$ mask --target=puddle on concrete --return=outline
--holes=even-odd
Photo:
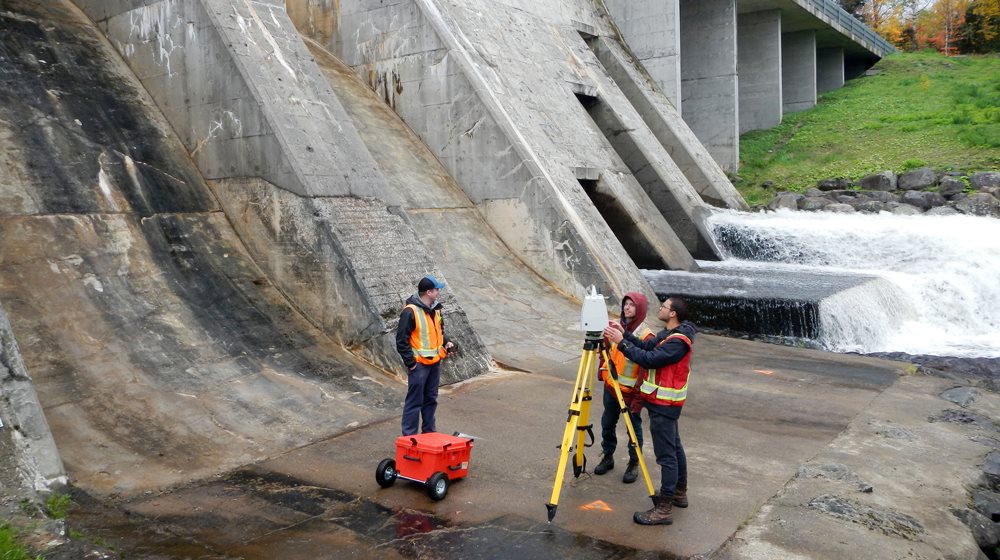
[[[84,534],[84,538],[113,549],[119,557],[151,559],[184,558],[209,560],[321,558],[522,559],[635,559],[674,558],[666,553],[639,551],[566,531],[558,526],[509,515],[479,525],[456,525],[423,511],[388,507],[329,488],[321,488],[286,476],[251,468],[238,470],[220,478],[166,492],[104,503],[78,490],[73,493],[76,506],[69,515],[69,527]]]

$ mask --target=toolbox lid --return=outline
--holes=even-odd
[[[461,449],[467,446],[471,447],[472,439],[435,432],[425,433],[398,437],[396,441],[397,447],[405,448],[416,447],[423,451],[441,451],[446,448],[451,449],[455,448]]]

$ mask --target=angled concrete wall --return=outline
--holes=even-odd
[[[688,124],[724,171],[735,172],[738,167],[739,131],[738,116],[737,46],[736,0],[680,0],[681,78],[681,113]]]
[[[612,18],[631,50],[665,96],[678,111],[682,110],[681,104],[680,13],[679,0],[605,0],[605,4]]]
[[[740,133],[774,127],[781,123],[782,113],[781,10],[776,9],[763,11],[738,14],[739,121]]]
[[[437,269],[426,250],[414,250],[420,243],[411,230],[399,229],[407,241],[383,246],[377,255],[352,248],[335,218],[342,214],[359,224],[390,224],[383,200],[392,192],[302,40],[280,0],[234,3],[223,0],[77,0],[77,5],[98,24],[155,101],[207,179],[221,181],[214,185],[233,224],[264,271],[312,322],[378,367],[404,375],[394,348],[393,327],[404,298],[413,292],[416,279]],[[470,339],[464,355],[446,368],[445,379],[463,379],[484,371],[489,359],[482,344]],[[370,201],[356,204],[344,196]]]
[[[818,49],[816,54],[817,94],[822,94],[822,93],[843,87],[845,80],[845,71],[844,50],[841,48],[826,48],[824,49]]]
[[[617,293],[628,285],[644,285],[601,211],[634,213],[642,237],[669,267],[690,268],[694,262],[662,216],[651,213],[656,207],[585,106],[593,100],[615,108],[629,105],[613,83],[605,84],[593,74],[604,72],[580,35],[600,33],[600,22],[592,5],[569,3],[535,3],[517,8],[498,2],[467,3],[416,1],[383,6],[376,2],[342,2],[339,33],[330,49],[354,68],[431,148],[503,241],[538,273],[566,291],[580,295],[591,282]],[[592,199],[613,201],[619,208],[596,209]]]
[[[782,104],[784,113],[794,112],[807,109],[816,105],[817,90],[816,37],[815,31],[808,30],[791,33],[783,33],[782,38]]]
[[[602,37],[587,42],[597,55],[602,65],[640,116],[704,202],[720,208],[747,209],[746,203],[707,150],[664,94],[656,86],[650,75],[642,71],[642,67],[620,41],[612,38]],[[672,221],[672,216],[665,214]]]

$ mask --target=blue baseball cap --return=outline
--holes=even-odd
[[[425,292],[431,289],[445,289],[445,284],[436,279],[436,277],[428,275],[422,278],[418,283],[417,288],[419,293]]]

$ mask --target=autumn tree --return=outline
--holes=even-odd
[[[1000,0],[975,0],[969,7],[966,13],[965,22],[962,32],[962,41],[960,46],[961,52],[976,52],[980,53],[1000,51]]]

